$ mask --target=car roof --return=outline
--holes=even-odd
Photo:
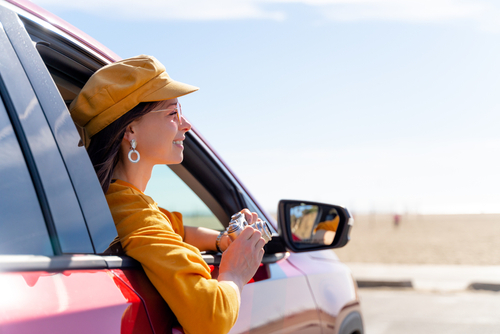
[[[77,28],[55,15],[31,2],[26,0],[5,0],[5,1],[26,12],[44,21],[66,33],[102,56],[112,62],[122,59],[122,58],[105,46],[93,38]]]

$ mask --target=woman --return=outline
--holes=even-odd
[[[118,232],[118,236],[126,254],[140,262],[149,278],[169,305],[186,333],[227,333],[237,320],[242,288],[254,275],[262,259],[264,242],[257,230],[247,227],[234,242],[220,232],[202,228],[183,227],[181,214],[160,209],[154,201],[143,193],[151,176],[153,166],[157,164],[179,164],[183,158],[183,139],[192,126],[182,115],[178,97],[194,92],[198,88],[172,80],[165,71],[165,67],[153,57],[143,55],[114,63],[104,67],[93,75],[70,106],[70,112],[76,124],[83,128],[82,136],[106,197]],[[223,252],[217,280],[211,278],[210,271],[199,251],[218,249]],[[251,224],[258,220],[257,214],[246,209],[242,211]]]

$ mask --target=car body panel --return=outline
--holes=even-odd
[[[275,263],[269,264],[270,278],[266,281],[247,284],[244,288],[241,296],[242,302],[240,309],[240,316],[230,333],[269,333],[309,333],[313,334],[321,332],[319,316],[315,302],[309,290],[307,281],[303,274],[293,266],[286,258]]]
[[[112,269],[111,272],[127,286],[132,291],[138,296],[140,297],[146,310],[152,326],[155,333],[167,333],[170,331],[176,320],[174,315],[167,304],[142,271],[135,269]]]
[[[324,250],[315,252],[303,253],[292,253],[288,260],[297,268],[304,272],[307,279],[318,308],[324,333],[335,333],[339,324],[337,319],[342,313],[354,311],[359,311],[359,298],[357,294],[357,286],[347,266],[340,262],[332,250]]]
[[[121,333],[152,333],[150,324],[141,301],[137,295],[116,276],[108,270],[70,270],[59,272],[47,272],[43,271],[0,273],[0,303],[2,311],[0,315],[1,333],[107,333],[118,332],[121,328],[126,329]]]

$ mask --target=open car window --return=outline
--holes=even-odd
[[[183,216],[183,222],[185,226],[192,226],[203,227],[220,230],[225,229],[222,223],[212,211],[210,207],[216,212],[220,210],[220,206],[216,203],[211,195],[196,181],[192,180],[191,185],[193,189],[180,178],[172,169],[165,165],[156,165],[153,170],[152,176],[145,191],[145,193],[153,198],[157,202],[159,206],[167,210],[180,212]],[[185,173],[184,177],[189,178]]]

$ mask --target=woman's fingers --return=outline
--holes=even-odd
[[[239,246],[247,255],[251,257],[253,261],[260,263],[263,256],[264,252],[263,248],[265,244],[265,240],[261,236],[261,232],[255,229],[248,225],[241,233],[238,237],[231,245],[240,244]]]
[[[244,229],[248,229],[250,233],[248,233],[248,239],[246,240],[249,244],[249,253],[253,255],[253,260],[256,264],[260,264],[264,254],[264,250],[263,248],[266,243],[262,237],[260,231],[256,230],[249,226]],[[242,237],[247,238],[246,234]],[[242,236],[240,233],[240,237]]]
[[[249,209],[246,208],[240,211],[241,214],[242,212],[245,216],[245,218],[247,221],[248,223],[252,218],[252,214]]]
[[[240,212],[244,214],[245,216],[245,218],[248,224],[252,225],[253,224],[258,220],[258,214],[254,212],[250,212],[250,210],[246,208],[240,211]]]
[[[261,237],[262,236],[260,231],[250,226],[246,226],[235,241],[239,239],[248,240],[254,244],[258,241]]]
[[[255,248],[260,249],[264,250],[263,249],[263,247],[264,247],[266,243],[264,239],[261,237],[257,242],[255,245]]]
[[[257,222],[258,218],[258,214],[254,212],[252,212],[252,223],[250,224],[255,224]]]
[[[249,226],[246,226],[241,232],[235,240],[234,242],[235,242],[240,239],[245,240],[250,239],[252,236],[254,231],[253,227]]]

